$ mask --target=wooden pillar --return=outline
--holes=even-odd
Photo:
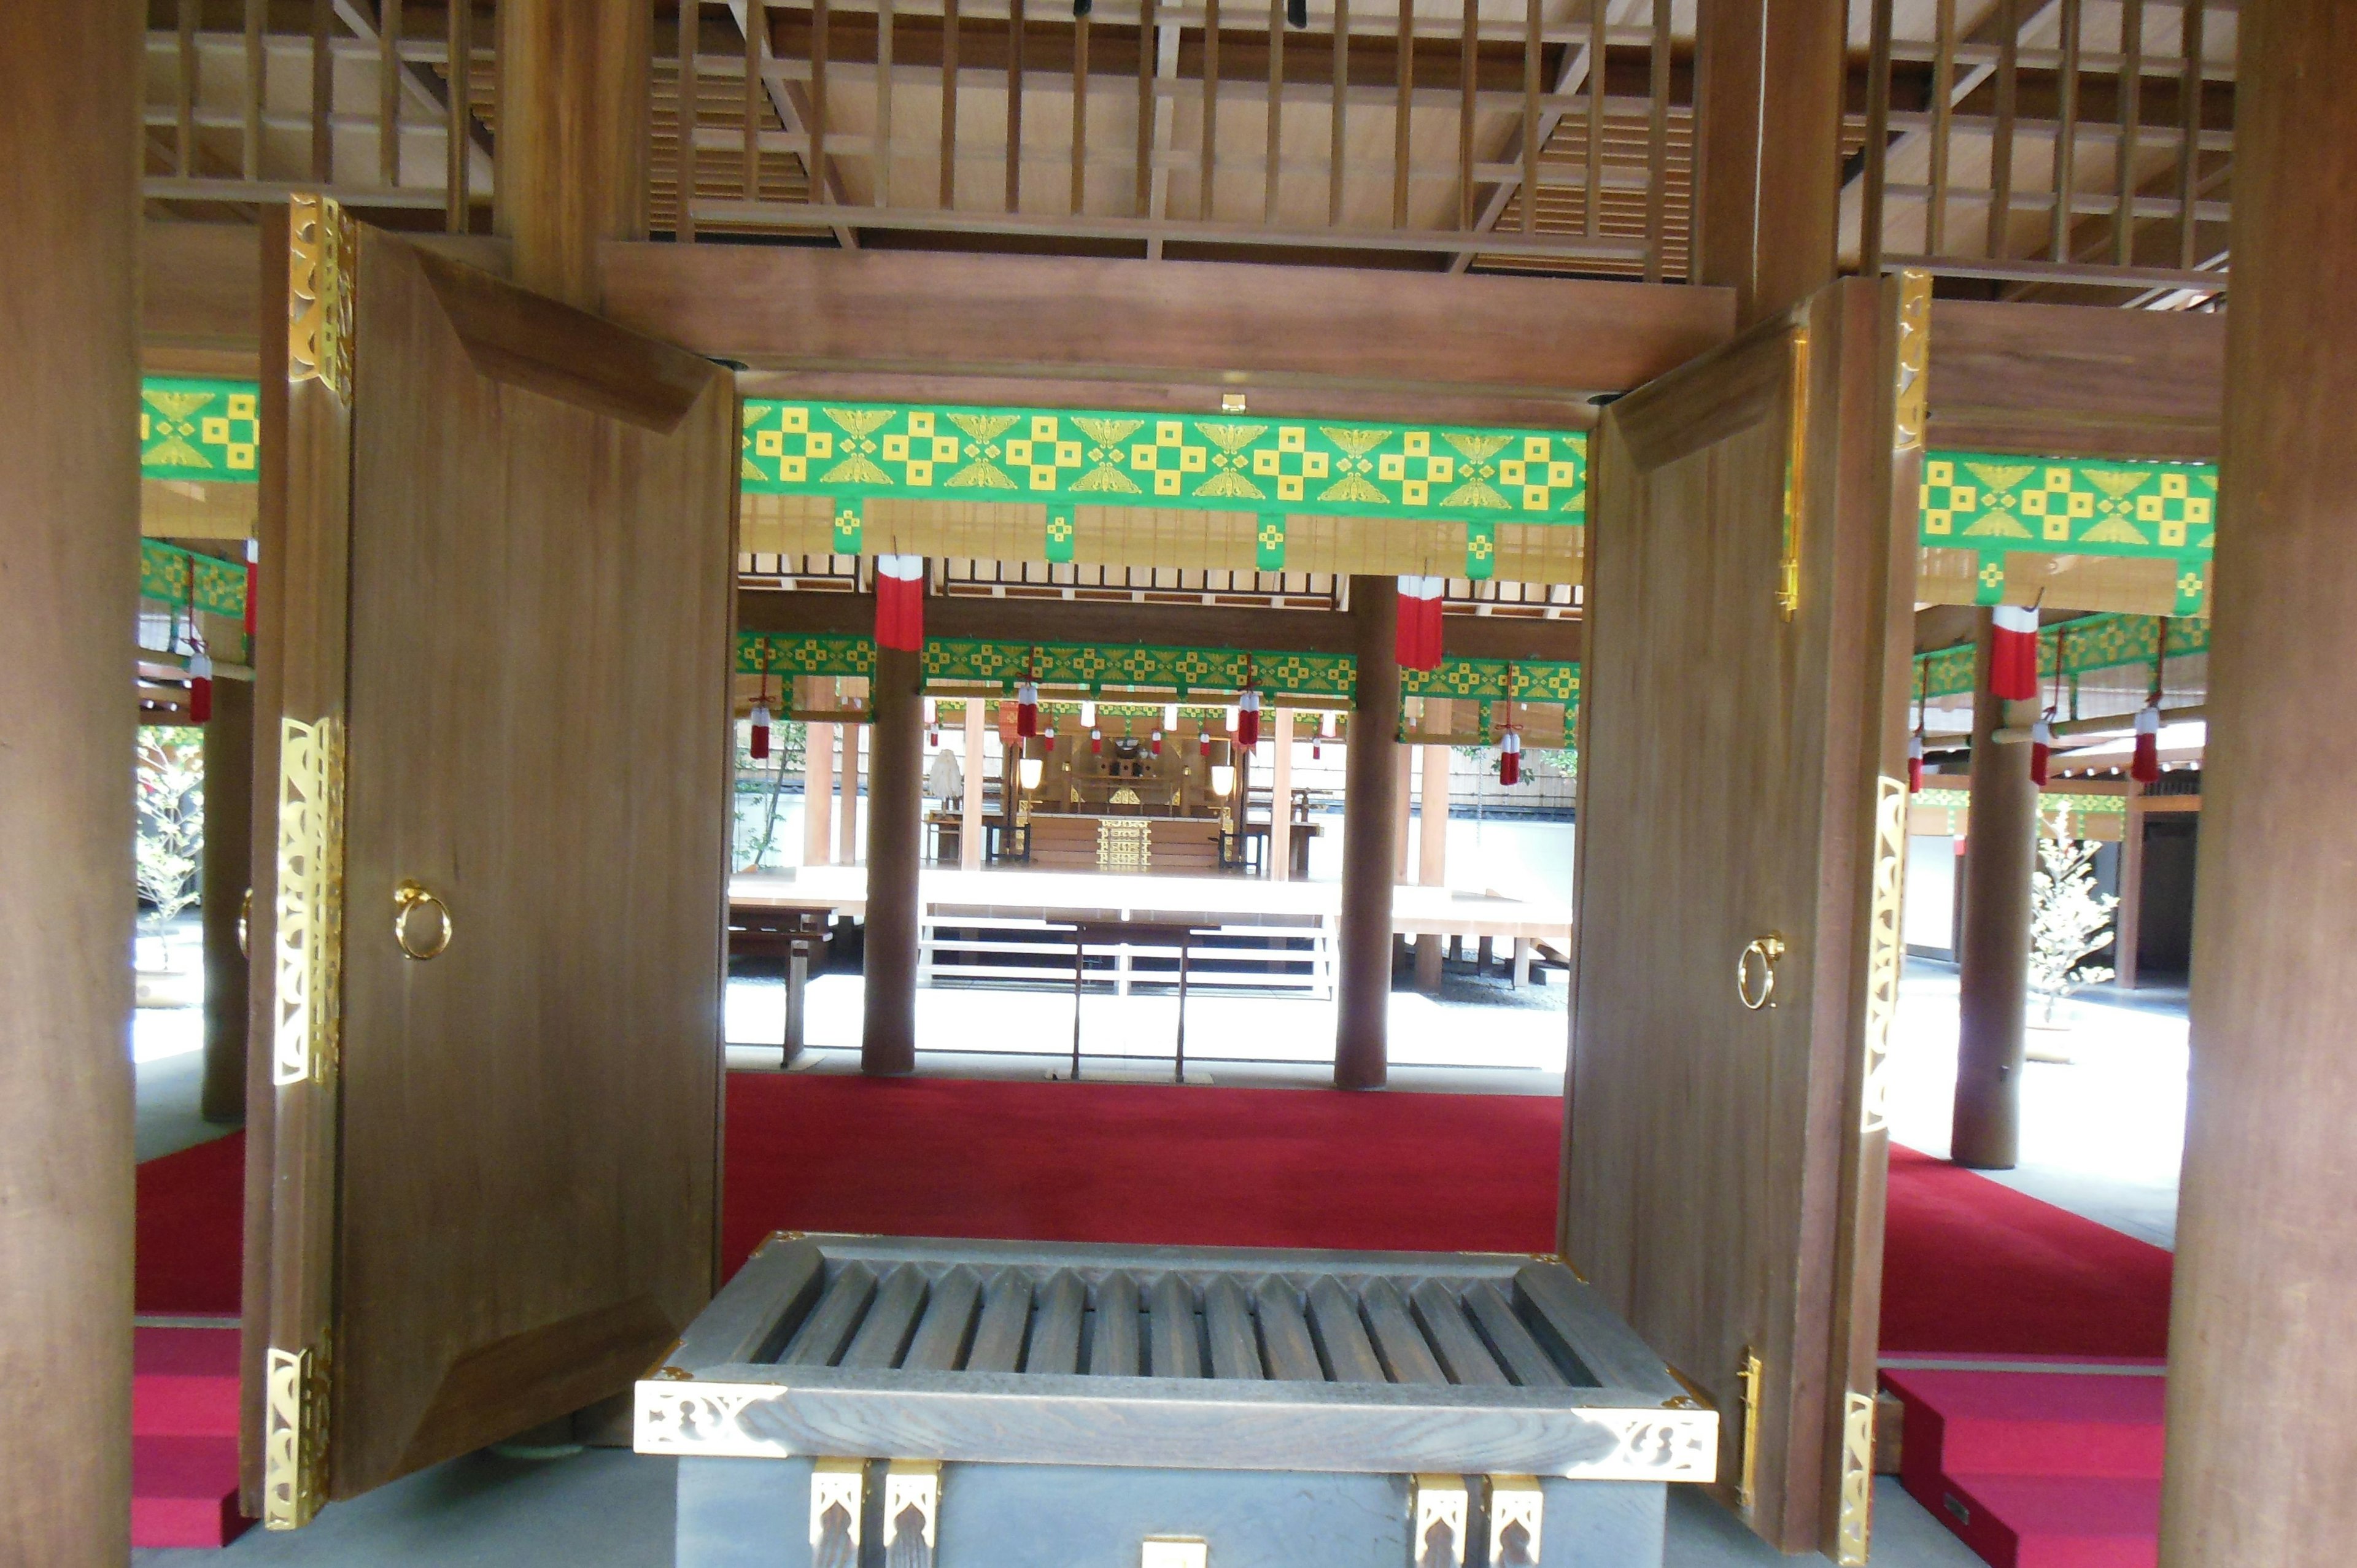
[[[878,647],[870,691],[872,747],[866,869],[862,1071],[873,1075],[910,1074],[915,1067],[915,993],[919,940],[923,774],[922,655]],[[856,759],[857,726],[845,726],[847,757]],[[855,760],[846,763],[846,786],[856,781]]]
[[[1987,693],[1993,626],[1991,611],[1978,611],[1966,887],[1959,960],[1960,1038],[1952,1136],[1952,1159],[1975,1168],[2011,1169],[2018,1162],[2019,1098],[2025,1041],[2031,886],[2036,853],[2038,790],[2029,779],[2027,746],[1996,744],[1993,731],[2003,725],[2026,729],[2036,721],[2037,702],[2000,703]]]
[[[813,722],[805,726],[804,833],[803,865],[825,865],[832,861],[832,814],[834,736],[835,725]]]
[[[2118,864],[2118,903],[2115,918],[2114,966],[2117,983],[2122,989],[2136,989],[2139,986],[2137,950],[2139,941],[2144,861],[2146,814],[2144,807],[2145,786],[2132,779],[2127,783],[2122,842]]]
[[[1346,757],[1341,902],[1337,943],[1338,1028],[1334,1080],[1340,1089],[1380,1089],[1387,1079],[1387,1021],[1391,977],[1392,906],[1400,804],[1405,794],[1399,774],[1399,680],[1395,644],[1398,607],[1395,578],[1357,575],[1350,581],[1357,673]]]
[[[2347,282],[2357,259],[2357,209],[2337,187],[2357,138],[2357,107],[2335,62],[2357,58],[2357,13],[2341,0],[2276,0],[2241,12],[2233,245],[2235,300],[2228,315],[2221,534],[2218,538],[2190,996],[2192,1056],[2175,1269],[2160,1558],[2166,1568],[2347,1563],[2357,1523],[2357,1223],[2351,1219],[2352,1123],[2357,1122],[2357,962],[2348,824],[2357,802],[2357,744],[2342,716],[2357,703],[2357,454],[2342,413],[2357,397],[2357,301]]]
[[[205,980],[203,1076],[200,1112],[209,1122],[227,1123],[244,1120],[249,1004],[248,961],[240,945],[240,928],[251,879],[255,693],[251,682],[225,680],[215,682],[211,715],[203,737],[204,814],[200,894]]]
[[[857,864],[860,858],[859,806],[861,737],[864,725],[847,724],[838,726],[842,738],[842,757],[838,773],[840,795],[837,810],[837,863],[847,865]],[[870,710],[872,716],[873,684],[871,681]]]
[[[1295,715],[1293,710],[1279,705],[1275,710],[1274,744],[1271,787],[1272,816],[1269,843],[1270,876],[1278,882],[1291,879],[1291,787]]]
[[[1421,811],[1416,880],[1422,886],[1439,886],[1446,883],[1446,837],[1448,809],[1450,747],[1428,742],[1419,748],[1421,762]],[[1415,982],[1419,991],[1437,995],[1444,980],[1444,937],[1429,933],[1418,936],[1415,942]],[[1426,698],[1424,703],[1423,729],[1428,734],[1446,734],[1451,729],[1452,705],[1446,700]]]
[[[1415,748],[1405,745],[1394,744],[1391,764],[1394,771],[1394,855],[1393,876],[1395,884],[1407,884],[1411,879],[1410,852],[1414,840],[1411,832],[1415,757]]]
[[[591,311],[600,308],[602,291],[597,248],[601,240],[644,240],[647,231],[649,59],[652,11],[642,0],[502,0],[498,8],[497,85],[499,117],[495,158],[496,231],[512,242],[511,276],[522,285]]]
[[[21,599],[0,622],[0,661],[18,699],[0,706],[0,1563],[29,1568],[124,1564],[129,1549],[133,1099],[127,1034],[131,1005],[134,593],[137,568],[137,177],[144,12],[33,0],[1,8],[0,298],[6,311],[8,371],[0,386],[0,577]]]
[[[1713,0],[1701,5],[1697,26],[1695,281],[1736,289],[1739,326],[1749,326],[1806,298],[1835,277],[1842,164],[1840,140],[1847,26],[1845,0]]]
[[[964,746],[961,834],[961,869],[978,870],[983,865],[985,725],[985,702],[971,696],[965,702]]]

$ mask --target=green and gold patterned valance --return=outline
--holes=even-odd
[[[1255,569],[1286,570],[1290,518],[1317,517],[1461,524],[1464,575],[1488,578],[1495,568],[1500,522],[1583,527],[1586,509],[1586,436],[1574,433],[1197,415],[1149,416],[1109,412],[748,400],[743,410],[741,486],[748,495],[824,496],[834,503],[834,551],[842,554],[890,546],[866,537],[870,501],[1027,503],[1043,508],[1037,558],[1074,560],[1075,509],[1114,507],[1255,514]]]
[[[143,380],[140,414],[141,473],[146,478],[258,483],[258,388],[251,381],[176,377],[147,377]]]
[[[2125,615],[2098,615],[2061,622],[2042,628],[2040,639],[2040,669],[2042,679],[2075,676],[2105,670],[2150,664],[2161,654],[2161,632],[2166,626],[2168,654],[2172,657],[2207,652],[2211,625],[2207,618],[2168,618]],[[1975,649],[1967,644],[1916,656],[1917,679],[1922,696],[1941,697],[1972,692]]]
[[[1272,700],[1291,697],[1348,699],[1355,686],[1355,660],[1346,654],[1027,643],[961,639],[928,639],[924,669],[928,680],[996,685],[1009,692],[1028,674],[1041,684],[1088,688],[1138,687],[1185,693],[1232,693],[1253,679]],[[1405,677],[1402,690],[1408,695],[1495,700],[1512,696],[1519,702],[1577,703],[1581,676],[1577,663],[1446,659],[1437,671]],[[737,641],[737,671],[744,675],[867,676],[873,671],[874,646],[871,639],[848,635],[742,633]]]
[[[141,542],[139,597],[186,611],[192,605],[197,611],[241,621],[244,614],[245,574],[242,564],[224,561],[148,538]]]
[[[1973,572],[1971,603],[2029,602],[2047,575],[2007,559],[2013,555],[2094,557],[2152,562],[2162,574],[2170,613],[2186,617],[2204,610],[2215,535],[2219,477],[2215,465],[2044,458],[1938,450],[1923,456],[1920,542],[1928,553],[1969,552]],[[2104,595],[2064,601],[2075,607],[2097,607]]]

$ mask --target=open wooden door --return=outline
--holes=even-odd
[[[1871,1430],[1886,1149],[1878,1078],[1899,976],[1907,660],[1911,649],[1913,454],[1921,428],[1917,347],[1901,328],[1929,303],[1914,280],[1840,282],[1789,315],[1611,405],[1596,437],[1579,769],[1576,998],[1563,1219],[1566,1252],[1659,1353],[1723,1412],[1718,1493],[1761,1536],[1781,1548],[1864,1563],[1871,1498]]]
[[[715,1285],[737,436],[734,387],[726,371],[343,219],[329,201],[295,203],[286,407],[287,519],[278,588],[284,681],[276,896],[258,930],[273,952],[274,1107],[269,1213],[268,1368],[263,1437],[264,1519],[301,1524],[325,1497],[346,1497],[623,1391],[673,1341]]]

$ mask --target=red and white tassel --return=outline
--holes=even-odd
[[[2135,722],[2135,737],[2130,776],[2136,781],[2147,784],[2156,781],[2159,776],[2158,736],[2160,727],[2160,711],[2157,696],[2137,713]]]
[[[1092,726],[1089,732],[1091,751],[1092,755],[1102,755],[1102,731]]]
[[[212,707],[213,663],[207,653],[199,648],[192,656],[187,670],[190,677],[188,708],[190,721],[199,725],[210,721]]]
[[[1017,731],[1018,737],[1028,739],[1037,736],[1039,729],[1039,693],[1036,684],[1028,679],[1018,684],[1017,695]]]
[[[877,618],[876,636],[878,646],[901,651],[921,653],[923,646],[924,557],[913,554],[886,554],[876,557]]]
[[[1921,735],[1910,736],[1908,755],[1908,769],[1909,789],[1910,794],[1920,792],[1922,787],[1925,752]]]
[[[1521,771],[1522,742],[1518,730],[1509,728],[1504,733],[1500,741],[1500,780],[1501,785],[1511,787],[1519,783]]]
[[[1404,575],[1398,579],[1399,610],[1394,650],[1401,669],[1426,673],[1439,666],[1442,655],[1441,611],[1446,579],[1438,576]]]
[[[1327,736],[1329,715],[1320,714],[1317,721],[1317,727],[1313,733],[1311,757],[1313,760],[1322,759],[1322,741]]]
[[[929,748],[938,746],[940,738],[938,700],[927,697],[924,705],[925,718],[927,729],[927,742]]]
[[[244,543],[244,588],[242,619],[242,628],[250,649],[256,633],[258,622],[258,541],[249,538]]]
[[[2030,701],[2038,697],[2039,615],[2035,607],[2000,605],[1992,611],[1993,632],[1989,667],[1990,695],[2001,701]]]
[[[1240,695],[1235,725],[1235,734],[1238,744],[1248,751],[1255,747],[1259,742],[1262,698],[1257,689],[1248,688]]]
[[[1211,754],[1212,735],[1208,725],[1199,725],[1199,755],[1208,758]]]
[[[751,711],[750,726],[749,755],[753,759],[761,760],[770,757],[771,750],[771,714],[765,699],[757,703]]]
[[[1158,728],[1151,732],[1151,753],[1157,757],[1162,756],[1164,735],[1164,731]]]
[[[2033,786],[2042,789],[2048,784],[2051,753],[2055,744],[2055,736],[2048,718],[2043,714],[2033,724],[2029,768]]]

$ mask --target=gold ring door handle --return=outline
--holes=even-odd
[[[449,910],[440,897],[414,881],[404,880],[393,892],[395,908],[393,928],[396,943],[404,956],[416,961],[434,959],[448,948],[454,932]],[[436,918],[437,932],[429,945],[415,945],[410,936],[412,918],[429,906]]]
[[[1779,936],[1770,935],[1751,940],[1738,957],[1737,979],[1738,999],[1747,1010],[1756,1011],[1775,1006],[1776,963],[1786,952],[1785,945]],[[1759,976],[1755,992],[1753,978],[1755,959]]]

